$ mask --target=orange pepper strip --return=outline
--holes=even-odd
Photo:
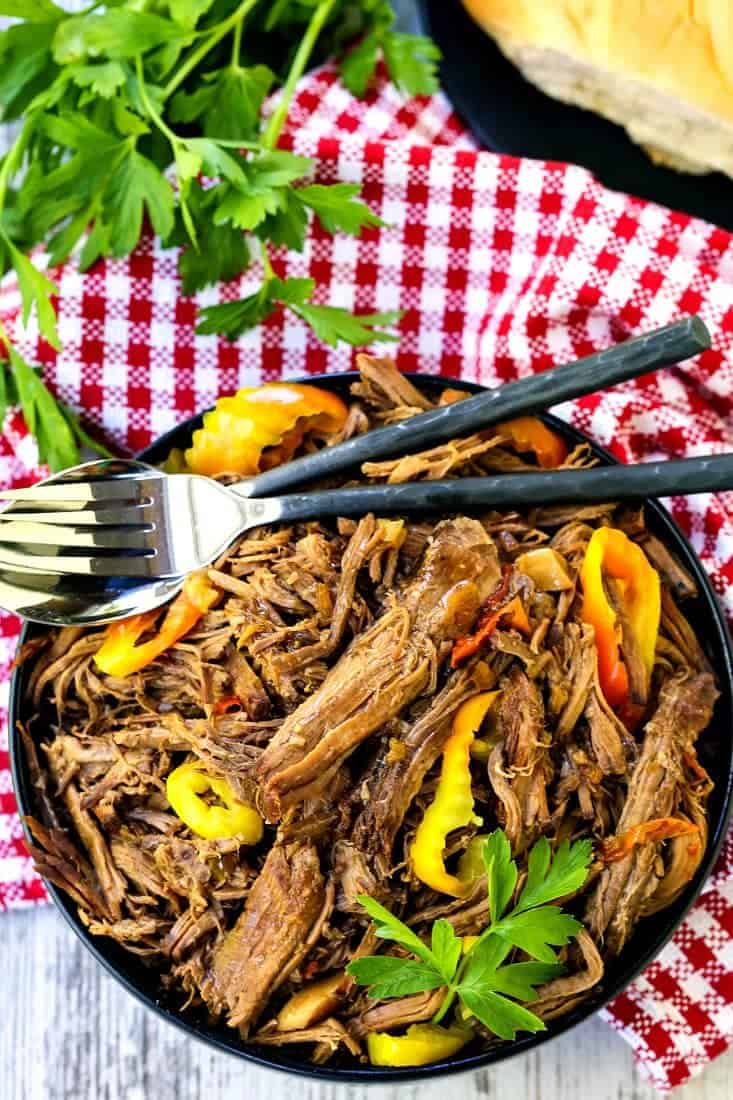
[[[500,622],[505,621],[507,625],[526,635],[532,631],[523,605],[520,596],[516,596],[502,607],[495,611],[484,612],[480,618],[475,632],[471,635],[460,638],[454,643],[451,659],[451,667],[455,668],[463,661],[476,653],[489,638]]]
[[[589,541],[580,572],[583,595],[581,615],[583,621],[594,626],[600,686],[610,706],[617,708],[629,704],[629,686],[627,670],[622,658],[620,646],[622,630],[616,612],[609,602],[603,584],[604,575],[619,581],[626,614],[648,677],[652,675],[661,611],[660,581],[658,573],[649,563],[642,549],[617,528],[603,527],[596,530]]]
[[[290,383],[268,383],[262,386],[242,389],[232,396],[220,398],[213,410],[205,414],[202,428],[193,433],[192,445],[185,453],[187,468],[194,473],[211,476],[227,472],[250,476],[290,458],[308,431],[319,431],[330,434],[338,432],[344,425],[348,412],[346,405],[336,394],[313,386]]]
[[[601,858],[607,863],[619,861],[629,854],[635,846],[643,844],[661,841],[700,832],[699,827],[690,821],[672,817],[666,817],[648,821],[627,830],[622,834],[608,838],[601,844]]]
[[[97,666],[104,673],[118,677],[126,677],[144,668],[188,633],[218,598],[219,592],[210,582],[204,573],[195,573],[188,577],[180,594],[170,605],[156,636],[141,644],[137,644],[139,638],[153,628],[159,614],[157,610],[132,617],[111,625],[106,630],[104,640],[94,659]]]
[[[497,425],[497,431],[503,434],[509,434],[516,450],[521,453],[534,453],[540,466],[544,468],[553,468],[561,465],[567,457],[568,449],[562,438],[550,429],[539,418],[526,416],[507,421]]]
[[[235,713],[242,710],[242,700],[236,695],[230,695],[217,700],[213,707],[213,713],[216,717],[231,713]]]

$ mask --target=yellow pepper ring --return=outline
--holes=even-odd
[[[311,385],[273,382],[258,387],[241,389],[236,394],[218,399],[214,409],[204,415],[202,428],[193,433],[191,446],[185,453],[185,461],[190,472],[212,476],[225,472],[238,473],[246,477],[261,472],[264,453],[280,447],[280,453],[268,457],[277,463],[288,459],[306,431],[338,432],[345,422],[349,410],[336,394]]]
[[[197,763],[184,763],[169,774],[166,785],[167,798],[176,815],[197,835],[207,839],[238,838],[243,844],[257,844],[263,836],[263,821],[254,808],[237,800],[228,781],[209,776]],[[209,805],[201,796],[211,790],[225,805]]]

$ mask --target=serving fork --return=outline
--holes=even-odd
[[[566,503],[600,502],[733,489],[733,453],[672,461],[518,473],[412,483],[360,486],[263,498],[251,497],[251,482],[226,486],[203,476],[171,474],[118,461],[95,462],[75,469],[73,479],[20,491],[13,499],[38,510],[20,512],[0,525],[0,566],[20,570],[30,567],[61,574],[158,579],[175,578],[210,564],[242,533],[257,526],[343,516],[443,513]]]
[[[648,496],[733,488],[733,456],[727,455],[637,466],[545,471],[431,482],[371,486],[284,495],[286,490],[357,467],[362,461],[415,451],[516,416],[534,413],[552,404],[598,390],[693,355],[709,346],[709,333],[698,318],[690,317],[576,362],[502,386],[357,437],[230,486],[192,475],[168,475],[139,463],[111,459],[86,464],[36,487],[0,493],[12,506],[0,515],[0,568],[7,575],[101,578],[124,578],[167,583],[216,559],[239,534],[256,525],[343,515],[438,512],[572,501],[636,499]]]

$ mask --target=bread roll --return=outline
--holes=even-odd
[[[633,140],[643,146],[654,160],[691,172],[721,171],[733,177],[733,0],[462,0],[470,13],[496,40],[503,52],[516,64],[526,78],[551,97],[595,111],[624,126]]]

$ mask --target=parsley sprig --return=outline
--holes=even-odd
[[[536,987],[564,972],[555,949],[569,943],[581,928],[580,922],[553,903],[579,890],[586,881],[592,855],[591,841],[562,842],[552,856],[550,844],[544,836],[535,843],[529,855],[526,880],[515,903],[511,905],[519,874],[505,833],[498,829],[487,838],[483,850],[489,902],[489,923],[468,952],[463,953],[463,944],[448,921],[442,918],[432,924],[430,945],[374,899],[363,894],[358,900],[376,923],[376,936],[399,945],[416,958],[375,955],[354,960],[346,968],[358,984],[369,986],[368,995],[376,999],[389,999],[446,987],[446,994],[433,1022],[440,1022],[457,1000],[487,1028],[502,1039],[514,1039],[517,1031],[535,1032],[546,1028],[542,1020],[523,1005],[537,999]],[[531,958],[527,961],[506,961],[516,948]]]
[[[86,433],[75,414],[52,394],[43,381],[40,368],[30,365],[9,341],[0,323],[0,429],[4,423],[9,407],[20,405],[28,429],[37,441],[39,462],[47,463],[53,471],[64,470],[80,461],[80,448],[84,447],[111,458],[110,452]]]
[[[111,0],[72,15],[50,0],[0,0],[0,14],[20,20],[0,33],[0,121],[23,120],[17,140],[0,163],[0,275],[13,268],[19,281],[24,325],[34,311],[42,338],[58,350],[53,280],[30,259],[34,249],[43,245],[51,269],[74,253],[83,272],[101,257],[123,257],[137,246],[146,218],[165,246],[179,247],[179,269],[185,294],[238,277],[261,256],[262,284],[244,299],[206,307],[199,316],[199,333],[219,333],[233,340],[277,310],[292,311],[325,342],[360,344],[394,338],[384,331],[399,319],[397,311],[357,316],[320,300],[312,279],[282,279],[273,268],[272,247],[303,251],[310,222],[316,217],[326,232],[356,235],[382,222],[359,197],[359,186],[351,183],[315,184],[309,180],[314,162],[276,147],[299,80],[311,63],[340,53],[342,78],[355,93],[363,95],[381,57],[395,83],[409,94],[435,91],[437,51],[428,40],[395,31],[393,10],[387,0]],[[263,100],[278,85],[282,96],[268,120],[263,120]],[[16,372],[12,356],[5,375]]]

